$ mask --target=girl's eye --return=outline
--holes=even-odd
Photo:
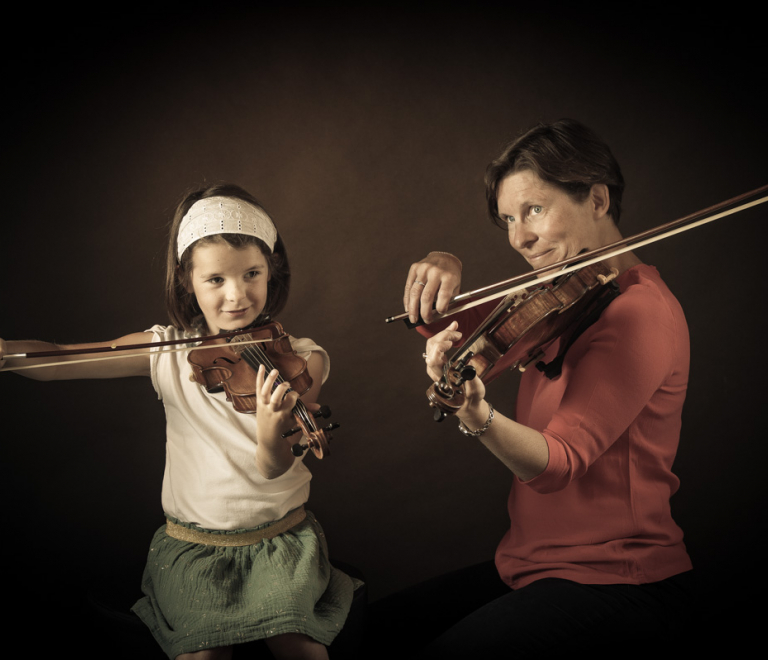
[[[208,280],[208,282],[212,284],[218,284],[222,282],[223,281],[222,278],[218,277],[214,277]]]
[[[515,220],[514,216],[505,216],[505,221],[509,224],[514,224]]]
[[[255,270],[253,271],[249,271],[246,275],[247,278],[253,279],[259,276],[260,272],[261,271]]]

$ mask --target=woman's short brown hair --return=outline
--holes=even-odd
[[[188,290],[191,271],[192,253],[197,246],[220,242],[224,242],[239,250],[253,244],[266,256],[270,276],[267,286],[267,301],[261,317],[274,317],[283,309],[287,301],[290,285],[290,269],[284,244],[279,232],[272,252],[262,240],[252,236],[237,234],[219,234],[200,239],[187,249],[179,260],[177,256],[177,243],[179,227],[183,218],[195,202],[209,197],[220,196],[240,199],[266,212],[258,201],[248,192],[235,184],[218,184],[196,190],[185,195],[176,208],[170,228],[166,264],[166,283],[165,290],[166,308],[172,325],[190,331],[200,330],[201,312],[194,295]]]
[[[499,217],[497,199],[498,189],[503,179],[512,174],[525,170],[532,171],[544,181],[560,188],[579,201],[585,200],[594,184],[606,184],[610,194],[609,212],[614,222],[618,223],[621,215],[621,200],[624,187],[624,180],[618,163],[607,145],[590,129],[574,119],[562,119],[550,124],[540,123],[519,136],[506,147],[500,156],[492,161],[487,168],[485,177],[488,211],[493,222],[506,230],[507,222]]]

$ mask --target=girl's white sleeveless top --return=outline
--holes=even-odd
[[[296,458],[292,467],[279,478],[268,480],[260,475],[255,464],[255,452],[257,443],[255,415],[236,412],[224,393],[210,394],[192,379],[186,351],[166,353],[159,347],[151,352],[151,377],[153,385],[165,407],[167,422],[166,462],[162,490],[162,503],[165,513],[179,520],[214,530],[229,530],[249,528],[282,518],[285,514],[307,501],[311,476],[301,458]],[[323,383],[328,378],[329,360],[327,353],[309,339],[291,338],[292,347],[305,359],[315,350],[323,356]],[[149,331],[153,333],[153,341],[162,341],[192,336],[171,326],[154,325]]]

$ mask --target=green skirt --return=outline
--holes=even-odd
[[[310,511],[306,519],[284,533],[253,545],[236,547],[213,546],[177,540],[166,535],[164,525],[154,534],[142,582],[143,597],[131,608],[149,628],[165,653],[172,659],[180,654],[253,641],[287,633],[302,633],[328,646],[344,625],[352,601],[354,584],[351,578],[330,565],[324,532]],[[185,523],[178,523],[193,529],[201,529]]]

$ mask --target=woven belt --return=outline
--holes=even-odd
[[[283,518],[268,526],[251,531],[231,534],[206,532],[201,530],[193,529],[177,524],[167,519],[166,530],[167,535],[178,540],[206,545],[234,547],[254,545],[264,540],[273,538],[287,531],[301,522],[306,518],[306,512],[303,505],[288,514]]]

